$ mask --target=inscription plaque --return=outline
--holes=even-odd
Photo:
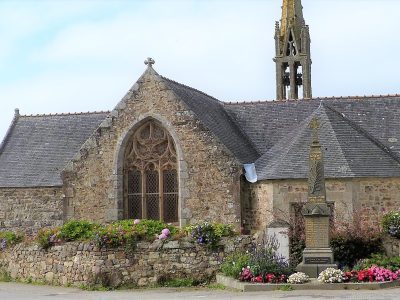
[[[331,264],[331,258],[329,257],[306,257],[304,260],[305,264]]]

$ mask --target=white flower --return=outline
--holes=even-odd
[[[343,281],[344,274],[341,270],[333,268],[327,268],[327,269],[323,271],[319,274],[318,281],[326,283],[339,283]]]
[[[309,277],[305,273],[301,272],[298,272],[293,274],[288,277],[287,282],[293,284],[300,284],[308,282],[310,280]]]

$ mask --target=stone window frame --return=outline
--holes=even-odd
[[[124,177],[123,170],[125,151],[128,142],[135,130],[148,120],[154,120],[159,123],[162,127],[166,129],[171,136],[174,142],[177,155],[177,162],[178,184],[179,188],[178,193],[178,214],[179,222],[178,226],[182,227],[188,224],[191,216],[191,211],[185,205],[186,202],[189,196],[188,179],[189,178],[186,160],[180,144],[180,140],[174,126],[165,118],[157,114],[152,113],[142,114],[134,119],[130,126],[123,130],[117,143],[114,160],[114,167],[113,174],[110,179],[111,179],[113,186],[112,196],[109,197],[114,200],[114,208],[109,210],[106,217],[108,221],[120,220],[124,219],[124,202],[123,183]]]
[[[124,219],[135,218],[140,219],[145,218],[159,220],[170,223],[177,224],[179,217],[178,218],[179,187],[177,177],[177,156],[173,139],[167,130],[158,122],[153,119],[149,119],[138,127],[131,137],[127,144],[124,160]],[[165,206],[170,206],[170,209],[166,208]],[[168,205],[169,201],[173,204]]]

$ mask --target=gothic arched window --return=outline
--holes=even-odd
[[[140,219],[144,218],[149,219],[161,220],[168,223],[178,223],[178,187],[177,156],[173,140],[169,133],[154,120],[149,120],[139,127],[132,136],[126,148],[124,164],[124,198],[125,218],[134,219]]]

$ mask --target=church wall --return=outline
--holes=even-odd
[[[268,183],[262,182],[258,182],[254,184],[248,183],[244,185],[244,189],[248,191],[242,191],[243,219],[243,223],[245,230],[252,232],[264,230],[269,223],[273,221],[273,185]]]
[[[400,209],[400,178],[363,178],[361,179],[327,179],[326,183],[327,201],[334,204],[334,216],[340,220],[350,220],[354,217],[358,217],[364,224],[368,224],[372,226],[380,226],[380,220],[384,214],[390,211]],[[307,180],[266,180],[255,184],[251,184],[248,199],[249,202],[246,214],[246,223],[252,224],[250,229],[253,231],[264,230],[266,225],[273,219],[280,219],[288,221],[293,215],[293,204],[307,201],[308,191]]]
[[[61,225],[63,221],[63,195],[61,187],[52,187],[50,188],[0,188],[0,230],[21,231],[34,232],[44,227],[52,227]]]
[[[151,74],[145,73],[138,85],[134,86],[98,130],[83,146],[80,153],[66,169],[63,173],[64,189],[69,203],[68,212],[68,218],[88,219],[101,222],[105,222],[123,218],[122,187],[122,173],[121,154],[125,149],[124,143],[127,139],[142,122],[150,117],[157,119],[169,132],[174,139],[177,148],[179,164],[178,169],[180,196],[180,214],[181,225],[207,220],[230,223],[240,226],[240,177],[242,166],[235,160],[233,156],[214,136],[210,131],[201,124],[193,113],[187,109],[159,79]]]

